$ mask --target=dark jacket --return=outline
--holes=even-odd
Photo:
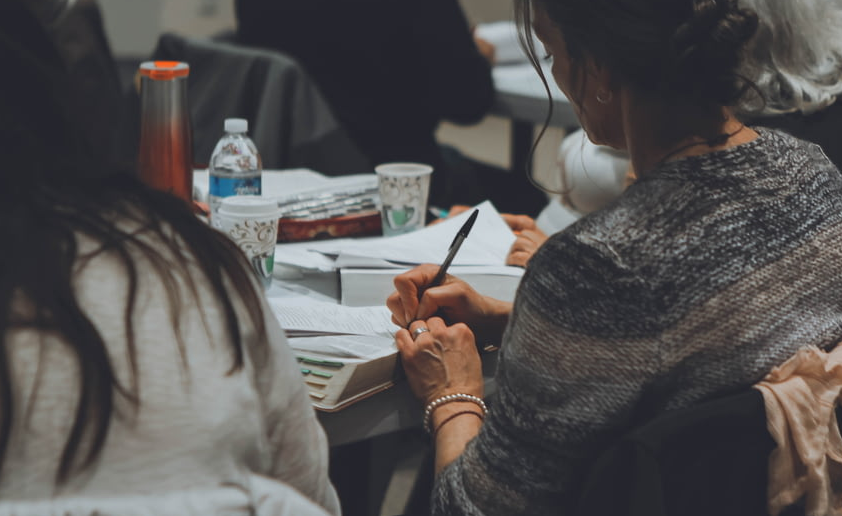
[[[495,100],[490,65],[479,53],[473,41],[467,21],[456,0],[236,0],[235,5],[238,23],[237,38],[241,43],[279,50],[297,59],[318,85],[340,122],[373,164],[394,161],[418,161],[432,164],[438,171],[433,177],[433,199],[445,165],[435,139],[435,130],[442,120],[463,124],[479,122],[488,112]]]

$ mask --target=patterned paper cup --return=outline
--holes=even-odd
[[[430,185],[430,177],[433,169],[430,165],[415,163],[386,163],[374,168],[378,176],[381,201],[381,211],[383,236],[391,236],[411,232],[424,226]]]
[[[254,270],[264,287],[268,288],[271,284],[274,264],[274,254],[277,237],[278,222],[281,212],[275,200],[256,196],[231,196],[223,199],[218,214],[221,230],[237,243],[240,248],[246,255]]]

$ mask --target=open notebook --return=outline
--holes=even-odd
[[[398,327],[391,322],[391,315],[386,306],[350,307],[329,303],[309,303],[305,305],[295,305],[272,299],[268,299],[273,312],[288,335],[290,345],[295,351],[314,406],[318,410],[333,412],[394,385],[396,373],[397,351],[393,336]]]

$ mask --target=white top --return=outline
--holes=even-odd
[[[536,219],[537,226],[548,235],[560,231],[583,216],[603,207],[621,195],[625,187],[625,176],[630,162],[626,153],[605,146],[593,144],[581,128],[566,136],[561,142],[557,156],[558,169],[550,169],[556,174],[536,178],[539,182],[555,192],[563,192],[563,195],[554,195]]]
[[[233,359],[224,327],[222,308],[198,273],[194,277],[199,300],[193,298],[174,267],[182,298],[177,323],[185,350],[186,366],[181,359],[164,284],[147,259],[133,252],[139,280],[133,317],[141,406],[135,413],[126,402],[116,396],[116,406],[123,418],[114,414],[104,448],[88,475],[76,475],[59,495],[70,497],[113,497],[167,493],[180,490],[211,489],[227,484],[248,486],[255,472],[285,482],[335,515],[340,512],[337,496],[328,478],[328,449],[324,432],[317,420],[300,373],[284,334],[264,299],[262,304],[268,339],[258,340],[240,302],[236,303],[243,336],[244,367],[228,375]],[[11,330],[8,348],[17,414],[0,480],[0,501],[41,500],[54,496],[54,476],[74,417],[78,384],[75,360],[58,337],[29,330]],[[128,285],[124,268],[112,253],[100,253],[80,267],[74,278],[78,302],[105,340],[115,372],[123,385],[131,386],[124,319]],[[80,254],[96,249],[91,240],[79,237]],[[150,245],[165,253],[157,237],[140,235]],[[29,417],[24,417],[24,407],[30,407]],[[169,261],[190,259],[168,256]],[[35,388],[39,365],[42,373]]]

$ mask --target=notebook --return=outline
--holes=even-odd
[[[288,335],[290,344],[299,360],[303,379],[307,385],[312,403],[317,410],[333,412],[392,386],[398,374],[397,361],[398,352],[394,342],[394,333],[399,328],[391,322],[391,314],[385,306],[349,307],[326,302],[322,303],[313,302],[302,305],[297,305],[275,299],[268,299],[275,316]]]

